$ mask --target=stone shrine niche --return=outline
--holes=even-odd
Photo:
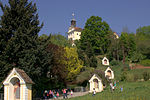
[[[11,90],[10,98],[13,98],[15,100],[20,100],[20,80],[17,78],[15,77],[11,79],[10,82],[10,86],[11,84],[10,89],[11,87],[10,92]]]
[[[105,65],[109,65],[109,61],[105,56],[102,61],[102,64]]]
[[[34,84],[34,83],[29,77],[23,70],[17,68],[13,68],[10,73],[4,81],[3,83],[4,85],[4,100],[32,100],[32,84]]]
[[[95,73],[89,81],[90,85],[90,91],[88,91],[92,93],[95,88],[96,92],[100,92],[104,90],[103,89],[102,79],[96,74]]]
[[[105,77],[108,77],[108,79],[114,79],[114,73],[109,66],[105,71]]]

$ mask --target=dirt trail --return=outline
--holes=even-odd
[[[130,65],[130,69],[150,69],[150,66],[146,66],[135,64],[134,65]]]

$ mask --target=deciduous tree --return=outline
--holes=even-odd
[[[73,81],[80,72],[81,68],[83,67],[82,62],[83,61],[79,60],[77,50],[77,48],[73,48],[65,47],[65,54],[64,55],[66,59],[62,62],[65,64],[66,68],[68,71],[67,80],[69,81]]]
[[[96,67],[97,65],[97,61],[95,56],[98,55],[102,55],[106,54],[107,51],[110,44],[110,40],[109,38],[110,34],[111,34],[109,25],[104,21],[102,21],[102,18],[97,16],[91,16],[87,21],[85,24],[84,30],[82,31],[81,38],[77,43],[78,51],[81,56],[79,57],[85,62],[84,65],[87,66]]]

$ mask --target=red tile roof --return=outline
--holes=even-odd
[[[82,31],[83,29],[78,27],[74,27],[74,30],[77,31]]]

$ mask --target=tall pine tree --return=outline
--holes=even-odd
[[[3,79],[4,79],[9,71],[14,67],[20,68],[26,71],[32,78],[35,77],[39,77],[36,75],[40,75],[41,71],[41,67],[39,65],[40,61],[38,57],[37,58],[38,53],[37,46],[38,33],[42,27],[38,19],[38,15],[36,12],[37,10],[36,5],[31,2],[28,2],[28,0],[9,0],[9,5],[5,5],[5,7],[1,2],[0,4],[3,14],[1,17],[0,22],[0,71],[1,69],[0,78]]]

